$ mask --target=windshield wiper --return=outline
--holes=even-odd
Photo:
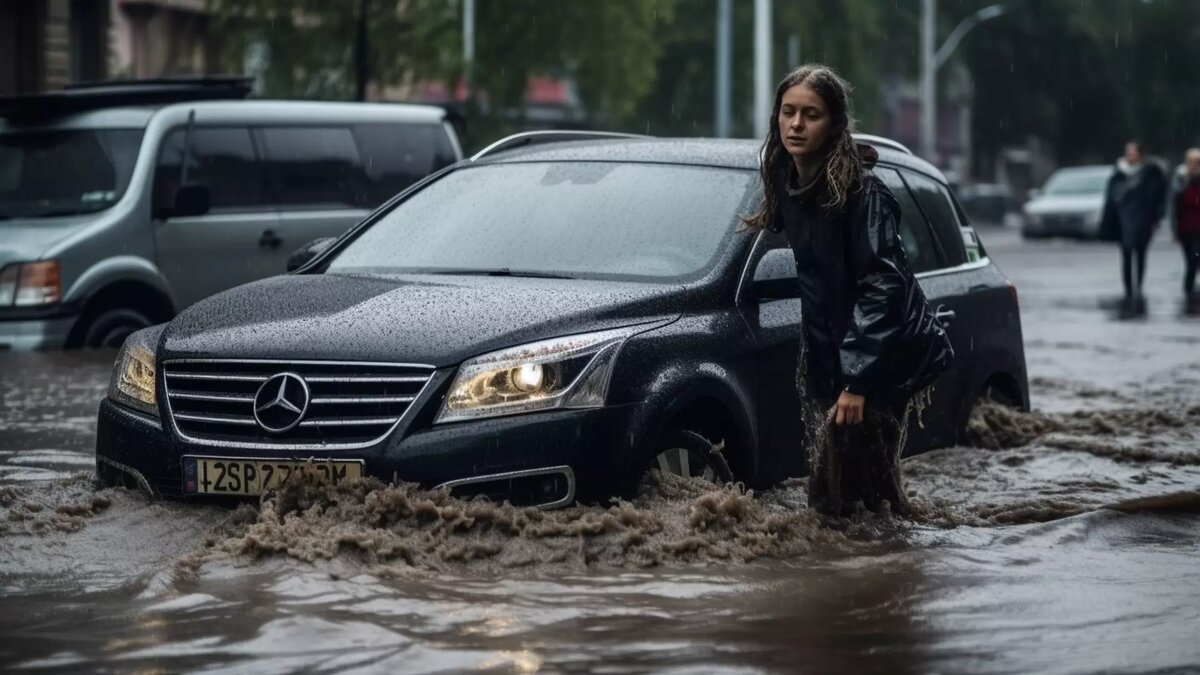
[[[460,275],[506,277],[520,277],[554,279],[572,279],[576,278],[568,275],[527,270],[513,270],[509,268],[497,268],[495,269],[446,269],[429,271],[428,274],[445,275]]]

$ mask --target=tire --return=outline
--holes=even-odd
[[[143,313],[137,310],[125,308],[104,310],[87,322],[82,333],[82,341],[80,345],[85,348],[119,348],[129,334],[138,330],[152,325],[151,320]]]
[[[665,434],[656,447],[645,472],[655,469],[681,476],[698,478],[718,484],[732,481],[734,477],[727,461],[720,451],[720,444],[711,441],[700,433],[684,429],[677,429]]]

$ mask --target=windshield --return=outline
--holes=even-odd
[[[328,272],[393,272],[526,274],[647,281],[678,281],[699,276],[714,264],[737,225],[736,217],[757,175],[750,171],[671,165],[588,162],[489,165],[454,171],[410,197],[351,242],[330,264]]]
[[[1108,180],[1112,173],[1112,169],[1108,167],[1065,170],[1054,173],[1045,184],[1044,193],[1050,195],[1071,195],[1096,194],[1104,192]]]
[[[120,199],[128,186],[143,133],[141,129],[77,129],[0,132],[0,218],[34,218],[89,213],[106,209]]]

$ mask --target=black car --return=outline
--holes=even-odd
[[[648,467],[763,486],[805,472],[806,456],[794,380],[800,330],[794,261],[783,234],[737,232],[739,214],[749,214],[758,199],[759,144],[750,141],[602,137],[578,141],[537,135],[517,137],[431,176],[387,203],[336,242],[313,245],[315,256],[293,274],[250,283],[197,303],[169,323],[132,334],[118,357],[110,390],[99,411],[97,470],[108,481],[129,480],[164,496],[255,494],[271,487],[306,460],[336,481],[362,473],[547,506],[632,493]],[[880,151],[875,173],[893,190],[903,208],[902,237],[914,272],[952,337],[958,359],[934,386],[932,403],[909,437],[910,452],[955,443],[975,402],[984,395],[1027,409],[1028,389],[1016,292],[983,250],[937,169],[887,139],[859,137]]]

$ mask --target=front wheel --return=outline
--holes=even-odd
[[[733,475],[728,463],[722,453],[723,443],[715,443],[701,434],[690,430],[680,429],[667,433],[658,444],[654,455],[648,468],[686,478],[696,478],[718,484],[733,481]]]
[[[131,309],[111,309],[102,312],[90,320],[83,334],[82,346],[88,348],[117,348],[121,347],[125,339],[133,332],[152,325],[150,320],[144,313]]]

